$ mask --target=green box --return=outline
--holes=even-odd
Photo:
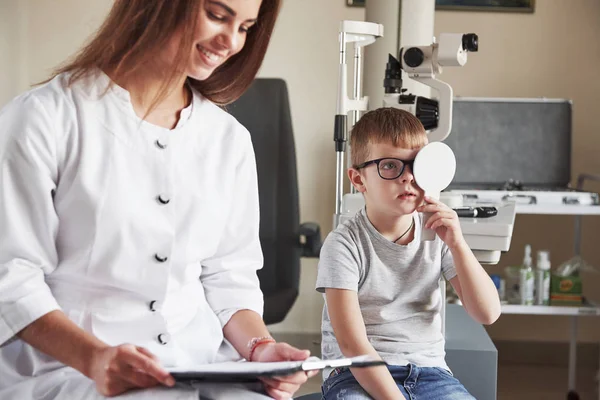
[[[551,278],[550,297],[550,304],[554,306],[582,306],[582,281],[580,276],[573,276],[563,277],[552,274]]]

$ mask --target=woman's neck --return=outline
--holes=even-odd
[[[370,222],[376,228],[379,233],[387,239],[398,244],[406,244],[413,240],[412,228],[413,222],[413,213],[392,217],[384,213],[377,210],[367,207],[366,212]]]
[[[139,74],[122,82],[115,82],[129,92],[130,97],[133,108],[137,116],[152,124],[164,127],[168,129],[173,129],[177,124],[179,120],[181,111],[189,105],[191,101],[191,92],[189,88],[186,84],[186,77],[183,76],[172,83],[158,103],[154,104],[158,96],[163,89],[164,80],[166,77],[162,74],[149,72],[145,74]]]

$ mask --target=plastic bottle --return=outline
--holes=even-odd
[[[523,264],[519,272],[520,272],[519,288],[520,290],[520,303],[523,305],[533,305],[534,301],[534,275],[532,267],[531,246],[526,244],[525,249],[525,253],[524,257]]]
[[[507,304],[506,293],[506,283],[505,279],[501,279],[500,283],[499,292],[499,297],[502,305],[503,304]]]
[[[540,250],[537,255],[537,259],[535,275],[535,292],[536,290],[535,301],[535,305],[549,305],[550,289],[550,268],[551,266],[549,256],[549,252]]]
[[[505,281],[500,275],[496,274],[491,274],[490,277],[496,287],[498,291],[499,298],[502,304],[506,304],[506,283]]]

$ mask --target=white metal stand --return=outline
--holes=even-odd
[[[570,316],[570,322],[569,356],[568,365],[568,389],[571,394],[572,398],[578,398],[576,393],[576,372],[577,350],[578,326],[578,317],[583,316],[587,317],[592,316],[600,317],[600,307],[595,304],[589,303],[580,307],[556,306],[502,305],[502,314],[539,315]],[[598,389],[600,394],[600,381]]]
[[[550,315],[571,316],[569,347],[568,378],[568,399],[579,399],[576,389],[576,366],[577,354],[578,316],[600,316],[600,307],[595,304],[589,303],[579,307],[540,306],[502,305],[502,314]],[[518,205],[516,207],[516,214],[540,214],[563,215],[572,215],[576,216],[574,238],[574,256],[581,256],[581,219],[583,215],[600,215],[600,205],[593,205],[589,206],[579,205]],[[583,190],[583,184],[586,179],[600,181],[600,176],[583,174],[578,177],[577,190]],[[600,400],[600,370],[598,376],[598,400]]]

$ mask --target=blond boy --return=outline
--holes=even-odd
[[[470,316],[479,323],[491,325],[500,315],[500,302],[494,285],[465,242],[456,213],[438,200],[427,198],[415,182],[412,172],[412,163],[418,151],[428,143],[427,135],[420,121],[410,113],[392,108],[382,108],[366,113],[354,126],[351,137],[351,155],[353,167],[347,170],[351,183],[364,197],[366,206],[351,219],[333,231],[326,239],[321,252],[316,288],[325,294],[322,328],[322,357],[330,359],[367,354],[382,358],[389,366],[358,369],[337,369],[329,371],[323,386],[324,399],[461,399],[474,399],[452,374],[446,364],[440,312],[443,307],[439,284],[441,274],[453,286]],[[422,212],[433,212],[425,227],[434,229],[437,233],[435,241],[420,241]]]

